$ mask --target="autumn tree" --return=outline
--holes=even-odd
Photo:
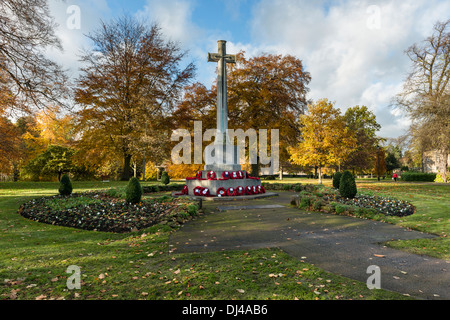
[[[402,92],[396,98],[396,105],[407,113],[413,122],[415,135],[425,142],[429,138],[428,150],[438,150],[443,161],[439,170],[445,179],[447,172],[447,160],[450,149],[450,126],[449,122],[450,116],[450,24],[450,20],[443,22],[437,22],[434,26],[432,35],[419,44],[414,44],[405,51],[411,61],[412,65],[411,71],[404,83]]]
[[[300,116],[301,136],[301,142],[296,146],[289,149],[291,156],[290,160],[295,164],[304,166],[311,165],[318,167],[319,179],[319,184],[322,184],[322,168],[326,166],[337,165],[343,162],[356,145],[355,139],[352,135],[345,123],[344,119],[340,113],[339,109],[334,108],[334,104],[326,99],[322,99],[313,104],[309,105],[307,113]]]
[[[287,160],[286,146],[295,144],[299,137],[298,116],[303,113],[307,105],[306,94],[308,90],[307,86],[311,79],[309,73],[305,71],[301,61],[297,58],[289,55],[263,55],[247,59],[242,51],[237,56],[237,64],[227,65],[227,81],[229,128],[246,130],[251,129],[257,130],[264,129],[279,129],[280,143],[280,158]],[[178,124],[177,128],[188,128],[192,129],[194,121],[202,121],[202,129],[214,129],[216,125],[216,83],[209,90],[204,84],[196,83],[186,88],[184,98],[173,115],[174,121]],[[258,156],[257,161],[252,170],[252,175],[258,175],[260,160]]]
[[[279,129],[280,145],[280,160],[286,160],[290,157],[287,152],[287,147],[295,145],[299,140],[300,133],[298,123],[299,116],[304,113],[308,103],[306,95],[309,90],[307,86],[311,79],[309,72],[305,71],[302,61],[291,55],[279,55],[265,54],[247,59],[242,51],[237,56],[237,64],[231,64],[227,77],[229,115],[231,127],[245,130],[250,129]],[[252,175],[259,175],[260,160],[257,156],[257,163],[252,164]]]
[[[60,66],[45,56],[45,50],[52,48],[62,49],[59,41],[54,32],[56,25],[50,14],[48,5],[46,0],[1,0],[0,5],[0,111],[7,109],[11,111],[28,112],[38,109],[45,109],[52,104],[63,105],[68,95],[67,84],[68,78]]]
[[[344,118],[346,125],[353,134],[356,139],[356,147],[348,156],[343,165],[346,169],[361,170],[370,170],[373,166],[374,159],[376,155],[377,146],[380,140],[375,133],[382,127],[377,123],[375,114],[365,106],[356,106],[347,109],[344,115]]]
[[[106,23],[102,22],[99,29],[88,35],[93,44],[93,49],[85,53],[82,58],[85,65],[79,78],[75,98],[81,109],[77,114],[77,130],[82,136],[78,145],[85,155],[85,159],[100,160],[110,160],[115,157],[121,157],[123,162],[122,180],[129,180],[131,173],[131,164],[133,155],[140,154],[146,149],[148,157],[159,154],[169,139],[167,123],[165,119],[179,99],[181,90],[192,79],[195,67],[191,62],[182,67],[187,52],[182,52],[176,43],[164,40],[158,25],[148,26],[128,16],[124,16]]]
[[[14,164],[20,157],[20,151],[19,147],[20,141],[20,132],[18,129],[10,120],[3,116],[0,116],[0,173],[7,174],[11,174],[14,168]]]

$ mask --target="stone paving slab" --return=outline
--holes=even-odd
[[[425,299],[450,299],[450,276],[448,272],[450,261],[412,254],[386,247],[383,243],[390,240],[405,239],[434,238],[436,236],[381,222],[350,217],[319,213],[304,212],[289,206],[289,198],[292,193],[280,191],[280,197],[261,200],[256,204],[251,201],[242,201],[241,205],[250,207],[242,210],[218,211],[219,203],[209,203],[203,207],[207,214],[186,224],[181,229],[171,236],[170,243],[179,252],[202,252],[226,250],[245,250],[270,247],[278,247],[293,256],[315,265],[327,271],[361,281],[366,282],[368,277],[367,268],[371,265],[379,265],[381,272],[381,288],[398,292]],[[254,208],[250,206],[269,206]]]

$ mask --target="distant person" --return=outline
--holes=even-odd
[[[394,182],[395,181],[397,181],[398,176],[395,172],[393,175]]]

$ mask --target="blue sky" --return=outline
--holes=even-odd
[[[179,42],[182,48],[189,51],[189,58],[197,65],[197,76],[195,80],[210,86],[215,76],[215,65],[206,61],[207,52],[216,52],[218,40],[227,40],[227,51],[232,54],[244,50],[248,57],[265,53],[293,55],[302,60],[305,67],[311,74],[309,98],[315,100],[326,98],[332,101],[344,112],[347,108],[357,105],[365,105],[374,112],[382,128],[378,135],[385,137],[396,137],[405,133],[410,123],[406,117],[390,106],[392,99],[401,89],[402,84],[410,68],[410,63],[404,52],[410,46],[421,41],[431,34],[434,22],[450,19],[450,2],[445,0],[343,0],[339,1],[313,0],[49,0],[51,11],[60,26],[57,32],[64,48],[64,53],[52,51],[48,53],[66,67],[76,76],[80,66],[77,55],[82,47],[87,48],[91,45],[85,35],[99,26],[99,19],[107,20],[125,13],[137,16],[146,21],[159,23],[166,38]],[[71,5],[76,5],[80,10],[80,29],[67,28],[67,20],[70,16],[66,10]]]

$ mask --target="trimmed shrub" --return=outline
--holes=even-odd
[[[353,176],[349,171],[344,171],[344,172],[341,177],[339,185],[339,190],[342,197],[350,198],[354,198],[357,193],[357,189],[354,177]]]
[[[401,175],[401,179],[404,181],[419,181],[434,182],[436,178],[436,173],[426,173],[409,171],[407,172],[403,172]]]
[[[126,188],[126,193],[125,198],[128,203],[132,203],[135,204],[140,202],[141,200],[142,194],[143,192],[140,184],[138,179],[136,177],[132,177],[129,181],[129,182]]]
[[[59,188],[59,193],[64,196],[66,195],[70,195],[71,194],[73,189],[72,186],[69,176],[66,174],[64,174],[61,178]]]
[[[340,181],[342,174],[341,172],[337,172],[333,175],[333,179],[332,182],[333,186],[335,189],[339,189]]]
[[[161,182],[166,185],[170,183],[170,179],[168,174],[167,171],[164,171],[161,176]]]

